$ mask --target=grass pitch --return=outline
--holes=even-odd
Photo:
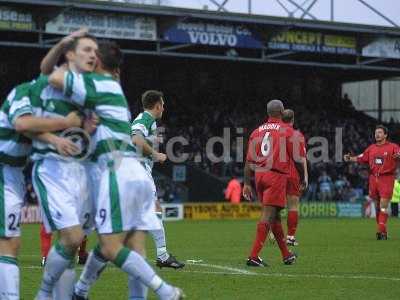
[[[375,222],[371,219],[303,219],[300,223],[297,237],[301,244],[294,249],[300,257],[294,266],[286,266],[282,264],[279,250],[276,245],[267,244],[261,255],[271,267],[265,268],[248,268],[245,264],[255,233],[256,221],[183,221],[166,223],[168,249],[181,260],[194,260],[198,263],[189,264],[182,270],[161,269],[157,271],[164,279],[184,289],[188,299],[225,299],[229,300],[288,299],[400,299],[400,220],[391,218],[389,222],[389,241],[375,241]],[[20,260],[21,272],[21,297],[25,300],[33,299],[39,285],[42,271],[40,267],[39,229],[38,225],[23,225],[23,230]],[[93,288],[90,295],[92,300],[119,300],[127,299],[127,276],[110,264]],[[148,254],[149,260],[154,267],[155,251],[150,237],[148,243]],[[95,235],[90,238],[91,247],[95,242]],[[148,299],[156,299],[151,291]]]

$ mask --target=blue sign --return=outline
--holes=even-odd
[[[225,25],[212,23],[194,22],[196,23],[180,22],[175,25],[164,32],[163,36],[164,40],[175,43],[196,44],[212,46],[216,46],[234,48],[257,48],[255,49],[263,48],[263,44],[256,38],[252,32],[242,25]]]

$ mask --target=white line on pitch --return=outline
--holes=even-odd
[[[216,269],[224,270],[227,272],[219,271],[209,271],[187,270],[181,270],[178,272],[187,273],[207,274],[214,275],[231,275],[260,276],[265,277],[298,278],[305,278],[328,279],[337,279],[344,280],[348,279],[375,280],[381,280],[399,282],[400,278],[398,277],[386,277],[363,275],[354,276],[350,275],[337,275],[309,274],[298,274],[276,273],[259,273],[247,271],[242,269],[232,268],[224,266],[208,264],[190,264],[193,265],[197,265],[203,267],[215,268]],[[42,267],[38,266],[22,266],[21,269],[42,269]],[[118,268],[112,267],[108,270],[119,271]],[[77,267],[77,270],[82,270],[82,267]]]
[[[212,264],[200,263],[187,263],[190,265],[205,267],[207,267],[222,270],[240,274],[249,275],[256,275],[259,273],[252,272],[247,270],[236,268]]]

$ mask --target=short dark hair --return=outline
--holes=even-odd
[[[162,92],[154,90],[149,90],[145,92],[144,92],[141,99],[142,103],[144,109],[153,109],[156,104],[162,100],[164,96]]]
[[[102,63],[104,68],[109,71],[113,71],[117,70],[121,66],[123,59],[123,55],[121,50],[119,46],[116,42],[112,41],[102,41],[99,45],[97,52],[96,52],[99,59]]]
[[[378,124],[375,128],[375,131],[379,129],[382,129],[384,133],[384,134],[388,135],[388,128],[385,126],[381,124],[379,126]]]
[[[283,112],[282,116],[282,120],[284,123],[288,123],[293,122],[294,118],[294,111],[290,109],[285,109]]]
[[[97,40],[96,37],[90,34],[87,33],[82,36],[76,38],[65,48],[64,52],[67,53],[69,51],[75,51],[78,45],[80,40],[85,39],[89,39],[93,41],[97,44]]]

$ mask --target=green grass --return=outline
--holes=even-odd
[[[286,266],[282,264],[277,246],[268,244],[261,255],[270,264],[270,268],[247,268],[245,263],[255,232],[255,221],[186,221],[166,223],[169,250],[183,260],[190,259],[202,260],[209,266],[189,265],[178,271],[168,269],[156,270],[164,279],[184,289],[188,299],[225,299],[230,300],[243,299],[247,300],[258,299],[400,299],[400,220],[391,219],[389,223],[390,237],[389,241],[375,241],[375,220],[359,219],[301,219],[298,237],[300,244],[295,250],[300,257],[294,266]],[[20,260],[22,281],[21,286],[22,299],[29,300],[33,299],[41,278],[39,242],[39,229],[37,225],[24,225],[23,230],[23,242]],[[108,299],[127,299],[127,276],[111,265],[95,285],[91,293],[91,299],[97,300]],[[150,238],[148,255],[152,263],[155,254]],[[241,270],[253,272],[243,275]],[[91,237],[91,244],[95,243],[95,237]],[[150,293],[150,299],[155,299],[154,294]],[[225,267],[240,269],[236,271]]]

